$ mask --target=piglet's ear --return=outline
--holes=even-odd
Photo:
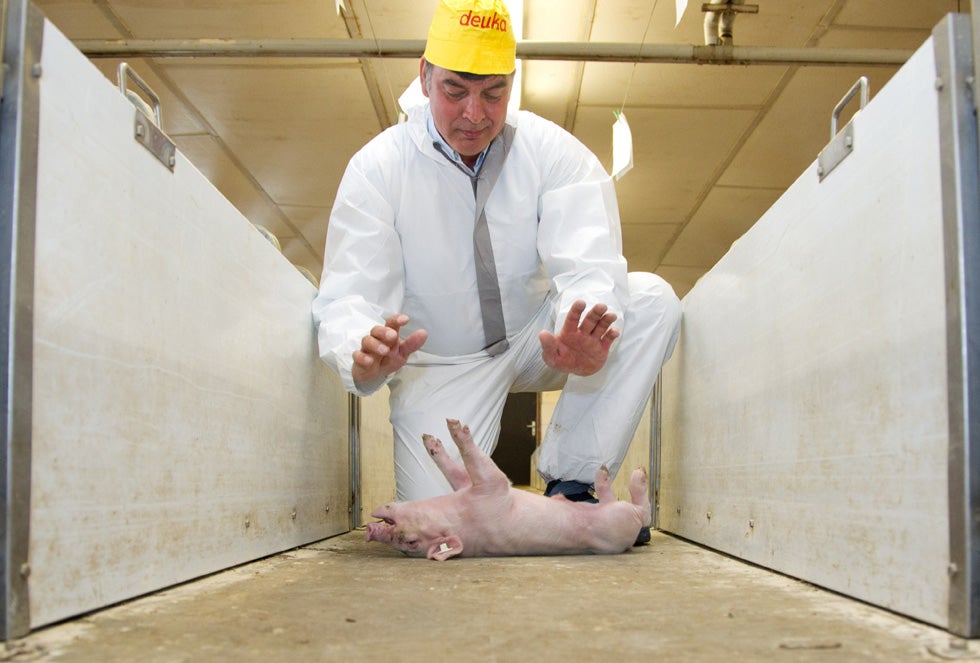
[[[443,537],[434,542],[427,551],[427,557],[432,560],[443,561],[462,553],[463,547],[462,542],[458,536],[452,535],[447,537]]]

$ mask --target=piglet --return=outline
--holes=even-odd
[[[455,491],[451,494],[407,502],[392,502],[377,509],[370,515],[384,522],[368,523],[365,540],[385,543],[409,555],[443,561],[455,556],[488,556],[622,553],[631,548],[641,528],[651,524],[651,510],[647,490],[647,473],[641,467],[632,473],[629,488],[631,502],[617,501],[612,491],[610,474],[605,466],[600,469],[595,477],[595,488],[599,503],[571,502],[560,494],[550,498],[513,488],[506,476],[474,442],[468,427],[450,419],[447,423],[451,435],[461,454],[462,465],[448,455],[439,440],[430,435],[423,435],[424,445]]]

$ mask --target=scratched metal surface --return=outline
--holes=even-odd
[[[821,183],[815,162],[685,298],[681,341],[665,373],[660,521],[663,529],[756,563],[940,626],[947,623],[948,580],[947,413],[943,252],[937,109],[933,47],[930,39],[855,119],[855,151]]]
[[[761,569],[657,532],[649,543],[622,555],[494,558],[458,558],[445,562],[409,558],[383,544],[364,542],[362,532],[352,532],[45,629],[6,646],[10,660],[171,662],[176,661],[221,661],[275,663],[331,661],[438,663],[445,661],[655,661],[767,663],[901,662],[976,659],[977,643],[952,640],[946,632]]]

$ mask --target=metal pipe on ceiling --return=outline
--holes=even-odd
[[[738,13],[758,13],[759,5],[746,5],[744,0],[712,0],[702,4],[701,11],[705,13],[704,26],[705,44],[709,45],[720,44],[724,45],[733,44],[733,28],[735,19]]]
[[[900,66],[913,54],[912,50],[890,49],[840,49],[718,45],[648,44],[601,42],[566,42],[522,41],[516,46],[519,59],[600,62],[700,64],[709,65],[761,65]],[[424,50],[425,40],[307,39],[266,40],[223,40],[129,39],[125,40],[75,40],[76,47],[89,58],[187,58],[210,57],[253,58],[274,57],[337,58],[419,58]]]
[[[705,42],[706,45],[715,45],[719,43],[718,27],[720,20],[720,12],[706,12],[704,18],[703,27]],[[721,0],[712,0],[712,3],[721,2]]]

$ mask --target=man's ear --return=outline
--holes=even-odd
[[[426,67],[426,61],[424,57],[421,57],[419,65],[419,80],[422,93],[425,97],[429,97],[427,86]]]
[[[430,559],[440,561],[444,561],[454,556],[461,554],[463,550],[463,544],[459,537],[455,535],[451,535],[439,539],[431,545],[426,556]]]

